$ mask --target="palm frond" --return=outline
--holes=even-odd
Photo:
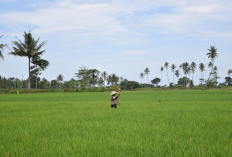
[[[2,52],[4,48],[5,47],[9,47],[5,44],[0,44],[0,58],[4,59],[4,57],[2,53]],[[4,36],[2,35],[1,35],[0,38]]]
[[[1,50],[0,52],[0,58],[4,59],[4,55],[3,57]]]

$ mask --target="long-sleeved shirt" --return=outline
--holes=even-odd
[[[117,97],[113,96],[111,96],[111,105],[113,105],[117,104],[118,95]]]

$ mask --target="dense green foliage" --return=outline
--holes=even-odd
[[[232,156],[232,90],[201,91],[185,90],[183,91],[165,91],[131,92],[123,92],[120,101],[121,103],[116,110],[110,108],[110,99],[109,92],[94,93],[58,93],[24,94],[4,94],[0,95],[0,156],[107,156]]]
[[[120,87],[123,91],[124,89],[127,90],[132,90],[140,87],[140,84],[138,82],[134,81],[129,81],[125,79],[125,80],[120,82]]]

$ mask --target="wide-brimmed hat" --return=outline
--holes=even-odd
[[[112,95],[117,94],[117,92],[116,91],[112,91],[111,94]]]

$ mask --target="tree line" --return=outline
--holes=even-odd
[[[67,89],[80,89],[100,87],[109,87],[118,84],[123,89],[130,89],[150,87],[163,87],[163,80],[165,75],[167,79],[169,87],[179,86],[184,87],[192,87],[196,85],[193,81],[196,70],[199,69],[201,73],[200,84],[198,85],[203,86],[214,87],[220,85],[232,85],[232,78],[229,76],[232,74],[232,70],[228,69],[228,76],[224,78],[226,82],[219,84],[217,80],[219,79],[218,72],[218,68],[215,64],[215,60],[218,56],[217,50],[214,46],[210,46],[206,55],[208,56],[209,60],[208,67],[210,71],[208,78],[204,78],[204,74],[206,67],[204,63],[197,64],[194,62],[189,63],[185,62],[177,66],[174,64],[170,64],[166,61],[160,69],[160,77],[153,78],[150,82],[149,77],[150,72],[149,68],[145,68],[145,70],[139,74],[139,78],[141,79],[141,83],[134,81],[130,81],[113,73],[108,75],[106,71],[101,72],[96,69],[88,69],[84,66],[79,68],[75,74],[75,79],[73,78],[68,81],[64,81],[64,76],[60,74],[53,80],[49,81],[45,78],[40,78],[40,76],[45,69],[50,65],[49,61],[42,58],[42,56],[45,50],[41,50],[46,43],[45,41],[40,42],[40,38],[34,38],[30,31],[28,33],[24,31],[23,38],[23,42],[19,39],[12,42],[12,51],[7,54],[22,57],[28,57],[28,78],[25,80],[13,77],[7,78],[3,76],[0,76],[0,89],[32,89],[60,89],[58,90]],[[3,50],[8,47],[6,44],[0,44],[0,58],[4,60]],[[143,80],[146,75],[147,83],[143,83]],[[166,75],[162,74],[166,71]],[[172,74],[172,82],[170,77]]]
[[[207,67],[206,67],[204,63],[199,63],[199,65],[197,65],[194,61],[190,63],[186,62],[183,63],[178,66],[180,67],[178,67],[174,64],[170,64],[166,61],[163,66],[161,66],[160,70],[161,76],[153,79],[152,81],[151,79],[151,83],[157,86],[160,82],[162,84],[159,86],[163,86],[163,73],[166,72],[166,76],[169,88],[170,87],[177,86],[192,87],[195,85],[193,79],[194,81],[194,75],[197,69],[198,68],[201,73],[201,77],[199,78],[200,86],[215,87],[219,85],[228,85],[232,85],[232,79],[230,76],[232,74],[232,70],[230,68],[227,73],[229,75],[225,78],[225,82],[220,84],[219,84],[218,79],[220,78],[218,75],[218,68],[215,64],[215,60],[218,56],[217,50],[214,46],[210,46],[210,49],[206,49],[208,50],[207,54],[206,54],[209,59],[208,67],[210,71],[209,74],[208,78],[204,78],[204,73]],[[139,74],[140,80],[141,78],[141,83],[145,76],[147,76],[147,80],[148,84],[149,82],[148,76],[150,72],[149,68],[145,68],[145,70]],[[170,80],[170,76],[169,72],[171,71],[173,79],[172,83]],[[182,73],[182,78],[181,75],[181,71]]]

